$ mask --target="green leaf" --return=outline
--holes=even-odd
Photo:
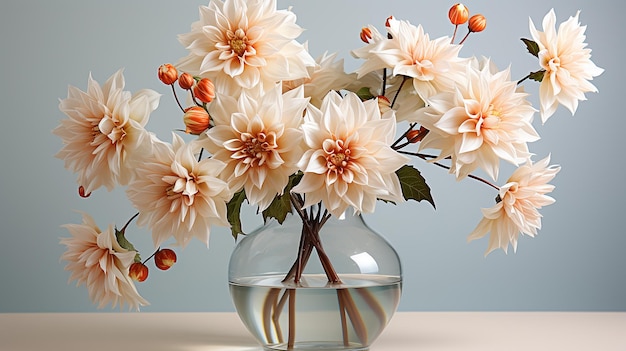
[[[136,254],[134,260],[136,262],[141,262],[141,258],[138,251],[137,251],[132,243],[126,239],[124,231],[121,231],[116,228],[115,231],[116,240],[121,247],[129,251],[133,251],[137,253]]]
[[[540,50],[538,44],[534,41],[529,39],[523,38],[520,39],[524,42],[529,53],[536,57],[538,57],[538,54]]]
[[[396,172],[400,182],[403,194],[405,200],[414,200],[419,202],[423,200],[428,201],[435,209],[436,207],[434,201],[431,195],[430,189],[425,180],[417,169],[409,165],[405,165]]]
[[[239,234],[245,234],[242,230],[240,214],[241,208],[242,203],[246,200],[246,195],[244,189],[235,194],[227,204],[227,219],[231,226],[231,234],[236,241]]]
[[[371,94],[369,87],[361,87],[356,93],[359,98],[363,101],[369,100],[375,97]]]
[[[302,173],[298,171],[298,173],[291,175],[282,195],[277,195],[273,200],[269,207],[262,212],[264,220],[265,222],[270,218],[274,218],[281,224],[283,223],[288,213],[291,213],[292,209],[291,206],[290,193],[291,189],[299,183],[302,177]]]
[[[538,70],[540,71],[532,72],[530,73],[528,77],[530,79],[540,82],[543,80],[545,74],[545,70]]]

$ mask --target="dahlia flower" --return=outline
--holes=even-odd
[[[477,168],[485,170],[490,177],[497,180],[500,158],[516,165],[524,162],[529,156],[527,143],[538,140],[539,136],[531,124],[535,110],[526,99],[527,94],[518,90],[515,82],[510,80],[510,70],[495,72],[489,60],[477,64],[475,60],[467,69],[465,84],[459,84],[454,92],[444,92],[431,97],[429,101],[430,105],[420,110],[415,120],[430,131],[420,144],[420,150],[431,148],[441,150],[435,161],[451,157],[450,173],[454,173],[459,181]]]
[[[114,226],[110,225],[104,232],[100,230],[91,216],[82,212],[83,224],[69,224],[63,225],[72,236],[61,239],[60,243],[66,246],[67,250],[62,254],[61,259],[67,261],[66,270],[71,271],[70,281],[76,280],[78,286],[85,284],[89,292],[90,299],[101,308],[110,303],[115,307],[119,304],[121,309],[127,304],[130,309],[139,310],[139,306],[145,306],[149,303],[139,295],[132,280],[129,276],[129,267],[134,261],[136,252],[127,250],[121,247],[116,239]]]
[[[516,251],[518,238],[520,233],[533,237],[537,234],[537,230],[541,228],[541,215],[537,210],[555,202],[554,198],[545,195],[554,189],[553,185],[548,184],[561,169],[557,166],[549,166],[550,155],[542,160],[534,164],[529,159],[527,164],[520,166],[500,189],[496,205],[490,208],[483,208],[482,212],[484,217],[468,237],[468,241],[481,238],[490,233],[488,248],[485,255],[498,248],[503,249],[506,254],[509,244],[513,246],[514,252]]]
[[[155,140],[154,152],[142,162],[137,164],[137,177],[127,186],[127,196],[139,212],[137,224],[141,226],[148,225],[152,231],[155,248],[172,236],[183,248],[194,236],[208,245],[211,224],[229,226],[226,217],[226,203],[230,200],[232,193],[225,182],[218,178],[226,164],[212,158],[198,160],[194,153],[198,149],[196,143],[185,144],[180,136],[174,134],[172,145]]]
[[[544,77],[540,85],[539,95],[541,108],[541,118],[544,123],[556,110],[559,104],[565,106],[573,115],[577,109],[578,101],[586,100],[585,92],[597,92],[596,87],[589,82],[594,77],[600,75],[604,70],[596,66],[591,60],[591,49],[586,48],[585,35],[586,26],[581,26],[578,20],[579,13],[560,24],[557,32],[556,27],[556,16],[553,8],[543,19],[543,32],[538,31],[531,18],[529,25],[532,37],[539,47],[538,57],[541,67],[545,70]]]
[[[324,99],[320,109],[311,106],[306,111],[305,122],[302,126],[307,149],[298,164],[304,174],[299,184],[291,190],[305,195],[305,207],[322,201],[329,212],[336,216],[341,216],[348,207],[353,207],[356,212],[374,212],[377,198],[397,202],[403,201],[399,180],[394,172],[409,160],[389,147],[395,137],[396,120],[392,109],[381,117],[378,103],[375,99],[362,102],[356,94],[349,92],[343,99],[337,92],[330,92]]]
[[[416,27],[407,21],[402,21],[391,18],[388,21],[387,29],[391,39],[374,40],[364,47],[353,51],[353,55],[366,60],[364,64],[356,71],[359,78],[372,71],[387,68],[392,69],[393,75],[400,75],[410,77],[416,92],[422,100],[426,100],[430,97],[440,92],[452,90],[456,81],[461,80],[465,72],[465,59],[458,57],[461,46],[450,43],[450,37],[442,37],[431,41],[429,35],[425,34],[421,25]]]
[[[149,134],[144,128],[151,112],[157,108],[160,94],[148,89],[141,90],[133,94],[123,90],[125,85],[122,69],[113,74],[102,87],[90,75],[86,93],[71,85],[68,90],[68,98],[60,100],[59,109],[67,115],[52,132],[63,139],[64,146],[55,156],[65,161],[65,167],[78,174],[77,183],[89,193],[103,186],[110,190],[117,184],[126,185],[132,177],[132,166],[129,160],[134,152],[138,153],[139,149],[148,144]]]
[[[303,152],[303,139],[300,127],[304,110],[308,101],[303,95],[304,87],[300,87],[282,94],[282,86],[278,83],[273,89],[260,96],[251,95],[244,91],[237,100],[231,97],[219,95],[217,100],[211,105],[211,113],[215,126],[207,131],[206,138],[200,138],[200,144],[212,154],[212,158],[227,164],[224,170],[221,174],[235,192],[243,188],[250,203],[258,205],[261,212],[270,205],[275,196],[282,193],[289,180],[289,176],[298,170],[297,164]]]
[[[289,10],[276,10],[276,0],[211,0],[208,6],[200,6],[200,20],[193,23],[190,32],[179,36],[179,41],[188,49],[189,54],[178,62],[177,68],[192,74],[212,79],[217,87],[229,86],[230,92],[241,88],[250,89],[260,85],[264,89],[271,89],[278,81],[299,79],[308,77],[307,67],[315,64],[313,59],[301,44],[295,41],[303,30],[296,23],[296,15]]]

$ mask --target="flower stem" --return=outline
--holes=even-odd
[[[395,94],[393,99],[390,105],[390,108],[393,108],[395,103],[402,88],[406,81],[409,77],[407,76],[403,76],[403,79],[396,93]]]
[[[416,123],[410,123],[409,128],[394,142],[391,146],[394,150],[398,150],[405,146],[406,146],[406,144],[402,146],[398,147],[397,145],[399,144],[401,140],[405,138],[408,133],[415,127]]]
[[[422,159],[425,160],[433,158],[437,158],[435,156],[431,155],[423,154],[415,152],[410,152],[406,151],[398,150],[399,153],[414,156]],[[466,176],[468,177],[475,180],[476,180],[485,184],[499,191],[500,189],[498,186],[492,183],[485,179],[472,174],[470,174]],[[431,163],[442,168],[449,170],[451,167],[440,163],[438,162]]]
[[[386,91],[386,87],[387,73],[387,69],[385,68],[383,68],[383,72],[382,83],[381,95],[384,96]]]
[[[160,247],[158,247],[149,257],[145,259],[145,260],[141,263],[145,265],[145,263],[153,257],[154,257],[156,253],[160,251]]]
[[[184,112],[185,112],[185,110],[181,104],[178,97],[175,89],[174,84],[171,84],[172,92],[176,102],[181,110]]]
[[[458,24],[454,26],[456,27],[455,28],[451,39],[450,44],[453,44],[455,38],[457,33],[458,28]]]
[[[139,214],[139,212],[137,212],[129,219],[120,231],[121,232],[125,232],[125,231],[128,226]]]
[[[468,37],[470,34],[471,33],[473,32],[469,31],[468,32],[459,43],[458,45],[462,45]]]
[[[304,203],[301,197],[294,193],[290,193],[290,199],[292,204],[302,221],[302,230],[297,257],[292,267],[283,280],[283,282],[293,278],[296,285],[300,282],[303,270],[314,247],[317,253],[329,283],[333,284],[342,283],[340,279],[322,245],[319,233],[323,226],[332,215],[325,209],[322,214],[322,206],[320,202],[317,207],[317,214],[311,208],[308,213],[303,207]]]

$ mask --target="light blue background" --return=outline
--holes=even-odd
[[[366,221],[394,244],[403,260],[406,283],[400,310],[573,310],[626,311],[626,237],[624,227],[624,134],[626,130],[624,111],[624,4],[606,1],[466,1],[470,11],[483,13],[489,20],[486,32],[471,36],[461,55],[489,55],[501,69],[511,64],[514,80],[537,68],[536,60],[526,53],[520,37],[529,37],[528,16],[539,26],[544,15],[554,6],[560,23],[581,9],[581,21],[588,25],[587,34],[595,63],[607,70],[593,81],[601,94],[590,94],[573,118],[563,107],[542,127],[537,115],[535,126],[544,139],[529,146],[539,159],[549,154],[563,169],[554,181],[556,204],[543,209],[543,228],[537,238],[522,237],[517,253],[497,251],[484,259],[487,239],[468,243],[465,238],[481,218],[480,207],[491,207],[495,193],[480,183],[467,180],[459,183],[441,169],[416,161],[432,188],[438,210],[414,201],[397,206],[379,204],[377,213],[366,216]],[[151,88],[163,93],[160,109],[153,113],[148,127],[168,141],[171,129],[181,128],[181,116],[168,90],[156,78],[156,68],[162,63],[175,61],[186,54],[175,35],[187,32],[198,16],[198,1],[7,1],[0,13],[0,43],[2,48],[0,105],[2,113],[0,167],[0,312],[57,312],[96,311],[84,287],[75,288],[59,259],[64,249],[57,241],[68,233],[59,226],[80,221],[76,208],[91,213],[102,228],[113,222],[121,226],[134,212],[121,189],[112,192],[98,191],[88,200],[77,198],[75,176],[63,168],[63,162],[53,157],[62,143],[50,132],[64,116],[58,109],[58,99],[66,97],[69,84],[85,89],[89,71],[100,83],[124,66],[128,90]],[[346,58],[346,69],[351,72],[361,64],[349,56],[349,51],[362,45],[358,37],[361,26],[371,23],[381,28],[388,15],[422,24],[433,38],[453,33],[446,15],[452,1],[312,1],[282,0],[279,9],[292,5],[314,57],[327,50]],[[227,229],[218,228],[213,230],[209,250],[197,240],[179,253],[179,262],[167,273],[152,270],[149,280],[138,285],[141,294],[153,304],[143,311],[233,311],[226,284],[227,261],[234,244]],[[144,253],[152,250],[149,232],[132,228],[131,238]],[[261,223],[248,210],[247,231]],[[503,183],[513,169],[504,165],[499,183]],[[536,104],[536,83],[525,84]]]

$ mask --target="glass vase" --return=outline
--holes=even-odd
[[[384,329],[397,309],[402,290],[402,273],[399,257],[391,245],[380,235],[367,226],[360,215],[345,214],[345,218],[330,217],[319,226],[307,227],[306,221],[296,214],[289,214],[282,224],[273,219],[241,240],[233,251],[229,266],[229,281],[231,297],[241,320],[265,350],[367,350]],[[320,223],[312,208],[305,218],[314,218],[316,223]]]

